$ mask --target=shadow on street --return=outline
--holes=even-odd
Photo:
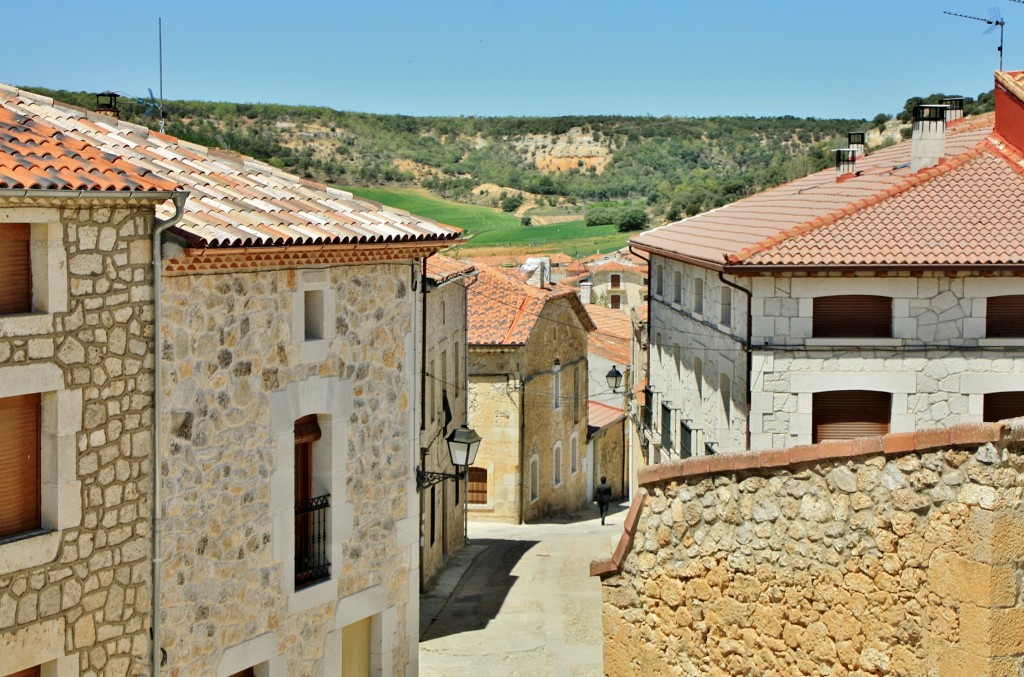
[[[520,560],[539,541],[515,540],[475,539],[474,544],[486,545],[487,549],[472,563],[447,602],[422,636],[421,642],[459,633],[483,629],[497,615],[509,592],[518,578],[510,573]]]

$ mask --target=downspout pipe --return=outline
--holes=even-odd
[[[747,297],[746,310],[746,332],[744,350],[746,357],[747,384],[746,391],[746,409],[745,444],[746,450],[750,450],[751,444],[751,421],[750,423],[753,381],[752,356],[752,291],[726,279],[723,271],[719,271],[719,280],[724,284],[741,292]]]
[[[176,210],[168,220],[155,219],[152,237],[154,317],[154,397],[153,450],[154,456],[152,472],[153,479],[152,504],[152,626],[152,676],[159,677],[162,661],[160,610],[161,551],[160,541],[162,513],[161,480],[162,455],[161,416],[163,408],[162,385],[162,350],[161,346],[162,326],[161,300],[162,290],[162,272],[161,237],[164,232],[181,221],[185,213],[185,203],[189,193],[185,191],[176,191],[171,195]]]
[[[427,263],[429,256],[422,258],[420,276],[421,310],[420,331],[420,382],[419,386],[420,418],[420,427],[418,437],[424,437],[426,429],[426,383],[427,321],[428,311],[427,304],[428,282]],[[417,488],[419,495],[419,527],[418,542],[419,564],[419,590],[422,595],[426,590],[424,549],[425,545],[424,520],[426,501],[425,493]],[[427,455],[430,447],[422,447],[422,439],[418,439],[417,444],[420,450],[420,468],[427,470]],[[431,505],[431,511],[435,506]]]

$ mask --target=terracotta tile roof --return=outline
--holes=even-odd
[[[251,247],[287,245],[430,243],[447,243],[458,238],[461,230],[357,198],[348,193],[300,178],[247,156],[211,149],[151,131],[146,128],[53,102],[47,98],[0,84],[0,105],[34,124],[46,124],[59,130],[65,139],[86,142],[137,167],[182,186],[190,192],[185,214],[175,230],[194,247]],[[157,216],[165,219],[173,214],[173,204],[158,205]]]
[[[911,175],[909,167],[911,142],[900,143],[857,159],[856,175],[837,182],[835,169],[825,170],[685,220],[643,233],[630,241],[639,249],[680,256],[712,267],[769,265],[776,266],[952,265],[1024,263],[1024,244],[1019,241],[1023,216],[1024,180],[1013,150],[993,136],[994,114],[964,120],[947,128],[945,159],[937,166]]]
[[[584,306],[597,328],[588,336],[588,352],[621,365],[628,365],[630,361],[631,322],[628,316],[620,310],[614,310],[595,304],[589,304]]]
[[[588,427],[593,430],[598,430],[623,419],[625,415],[625,409],[605,404],[594,400],[588,400]]]
[[[603,269],[607,266],[620,266],[616,268],[607,268],[611,270],[638,270],[642,272],[646,269],[647,261],[631,253],[628,247],[605,254],[598,253],[578,260],[569,265],[568,273],[575,276],[582,275],[584,276],[599,268]]]
[[[579,302],[574,289],[556,284],[541,288],[528,284],[499,268],[477,264],[478,276],[468,288],[467,310],[468,340],[469,345],[524,345],[530,336],[545,306],[550,300],[566,298],[576,311],[582,325],[588,332],[596,328],[583,306]]]
[[[475,267],[472,263],[455,259],[440,255],[435,255],[427,259],[427,275],[435,284],[440,284],[453,279],[461,275],[465,275],[475,271]]]
[[[174,183],[158,177],[148,170],[134,166],[116,155],[107,153],[84,141],[64,134],[43,122],[0,106],[0,189],[33,189],[82,191],[128,191],[159,192],[174,191],[179,187]]]

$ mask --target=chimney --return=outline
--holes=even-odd
[[[913,119],[911,153],[911,172],[915,172],[937,165],[944,156],[946,115],[949,106],[934,104],[923,104],[915,107],[913,113]]]
[[[550,259],[546,257],[530,257],[520,266],[520,270],[528,284],[543,288],[550,282]]]
[[[945,118],[947,124],[964,118],[964,97],[950,97],[942,99],[942,104],[948,106]]]
[[[855,168],[857,151],[853,148],[834,149],[836,160],[836,171],[837,181],[842,180],[844,177],[855,174]]]
[[[94,95],[96,96],[96,112],[108,116],[119,119],[119,114],[118,101],[119,95],[111,90]]]
[[[848,132],[848,143],[847,147],[855,151],[855,157],[854,159],[862,157],[866,154],[866,132]]]
[[[584,305],[588,305],[592,303],[592,284],[589,280],[587,281],[580,282],[579,287],[579,296],[580,302]]]

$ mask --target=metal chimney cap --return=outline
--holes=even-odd
[[[963,110],[965,101],[964,97],[948,97],[942,99],[942,104],[948,106],[952,110]]]
[[[920,104],[914,107],[913,116],[913,122],[930,121],[944,121],[946,112],[951,106],[943,104]]]

